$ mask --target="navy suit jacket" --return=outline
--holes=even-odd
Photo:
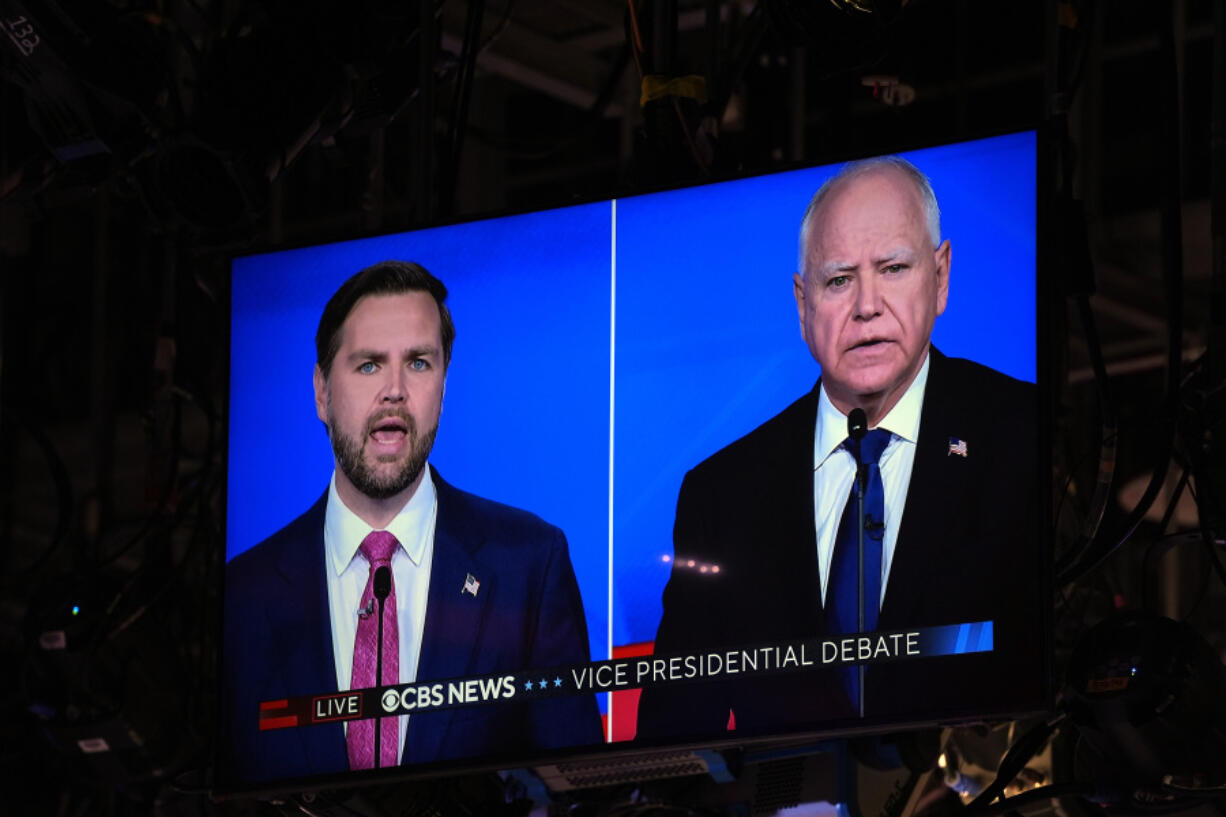
[[[868,668],[865,699],[868,716],[916,720],[937,712],[944,719],[1041,703],[1045,668],[1039,660],[1041,562],[1038,523],[1038,409],[1036,388],[969,361],[947,358],[932,347],[917,450],[879,623],[882,630],[993,620],[995,649],[992,654],[907,660]],[[689,559],[721,566],[718,575],[675,567],[665,591],[655,654],[686,653],[822,637],[828,634],[821,600],[815,531],[813,451],[818,399],[817,387],[781,413],[695,467],[682,482],[674,528],[675,566]],[[638,737],[671,742],[722,734],[732,712],[738,735],[820,730],[860,724],[836,672],[819,670],[766,677],[749,675],[643,690],[638,711]],[[966,458],[949,452],[951,437],[967,442]]]
[[[347,771],[346,740],[340,723],[263,731],[258,730],[259,702],[336,691],[337,683],[325,573],[324,528],[327,492],[305,513],[260,544],[234,558],[226,567],[222,734],[219,746],[219,769],[224,780],[237,787]],[[457,490],[435,475],[438,505],[429,591],[417,681],[540,669],[590,661],[585,615],[563,532],[532,514]],[[601,743],[599,710],[592,694],[527,703],[494,703],[410,715],[402,759],[404,765],[456,759],[526,758],[559,748]],[[481,582],[477,595],[461,592],[469,574]]]

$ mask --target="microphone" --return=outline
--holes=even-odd
[[[848,436],[852,441],[852,452],[857,462],[857,493],[861,495],[866,491],[868,474],[865,465],[862,461],[861,450],[861,442],[868,430],[867,417],[863,409],[858,407],[852,409],[847,418],[848,430]]]
[[[391,571],[389,567],[385,565],[376,569],[373,584],[373,592],[375,597],[380,603],[381,610],[383,603],[390,593],[391,587]]]
[[[847,419],[848,423],[848,436],[857,443],[865,436],[868,430],[866,414],[863,409],[856,407],[850,412]]]
[[[373,593],[378,602],[378,616],[376,654],[376,674],[375,687],[383,686],[382,672],[383,622],[384,602],[391,592],[392,576],[390,566],[384,565],[376,569],[373,580]],[[381,727],[382,717],[375,717],[375,769],[381,768],[382,757],[381,744]]]
[[[868,469],[862,458],[861,443],[868,431],[866,414],[863,409],[856,407],[848,415],[848,436],[853,442],[853,452],[857,464],[855,481],[857,504],[857,517],[858,597],[858,632],[865,631],[865,556],[864,552],[866,528],[865,500],[868,478]],[[859,713],[862,718],[865,714],[864,699],[865,683],[864,665],[856,667],[857,673]]]

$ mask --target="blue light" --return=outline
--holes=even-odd
[[[71,612],[73,616],[77,616],[80,611],[79,605],[72,605]]]

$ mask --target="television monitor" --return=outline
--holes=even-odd
[[[843,228],[820,236],[823,263],[798,283],[798,234],[809,201],[838,164],[362,239],[239,257],[232,264],[225,580],[217,785],[226,792],[294,790],[387,776],[523,766],[649,747],[714,746],[1010,716],[1046,707],[1048,686],[1046,495],[1041,418],[1036,133],[1024,132],[901,153],[930,180],[939,207],[940,235],[931,258],[906,256],[904,245],[860,258],[858,237],[899,227],[891,213],[852,207]],[[949,252],[947,287],[923,362],[925,384],[875,469],[886,509],[884,525],[868,512],[867,567],[879,604],[867,620],[833,625],[849,558],[839,526],[857,470],[852,458],[835,493],[814,489],[827,460],[852,457],[847,448],[817,451],[824,413],[814,346],[856,335],[856,354],[870,370],[901,348],[907,332],[922,332],[931,285],[904,280],[939,267]],[[316,337],[326,305],[357,272],[388,261],[411,262],[444,284],[455,333],[449,360],[437,347],[443,320],[432,295],[421,288],[349,298],[334,316],[336,356],[320,365]],[[435,418],[438,432],[408,504],[391,523],[352,497],[406,496],[404,459],[423,449]],[[381,527],[402,532],[389,557],[359,556],[359,539]],[[378,581],[377,557],[391,572],[394,611],[380,614],[368,597]],[[403,478],[374,489],[348,472],[354,457]],[[864,273],[861,302],[841,312],[830,299]],[[333,440],[349,430],[350,462],[339,469]],[[381,651],[369,628],[386,622]]]

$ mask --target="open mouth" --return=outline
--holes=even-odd
[[[888,340],[880,338],[873,338],[861,341],[855,344],[851,348],[851,350],[872,349],[882,346],[888,343]]]
[[[407,435],[409,430],[408,425],[401,417],[388,417],[376,421],[370,433],[370,437],[379,444],[389,446],[394,446],[400,443]]]

